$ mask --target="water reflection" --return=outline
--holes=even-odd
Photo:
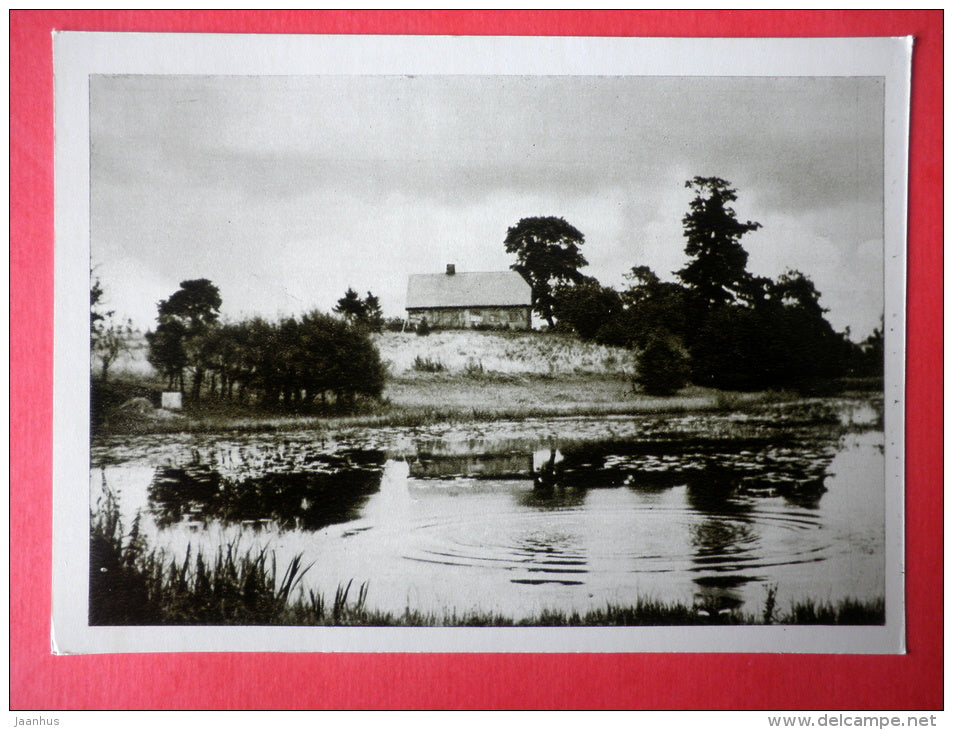
[[[206,464],[194,463],[181,467],[158,467],[148,490],[149,507],[159,527],[167,527],[179,522],[206,523],[211,520],[253,526],[314,531],[330,525],[355,520],[371,495],[379,491],[385,456],[383,452],[349,452],[347,459],[335,458],[335,468],[326,471],[314,465],[307,471],[280,471],[245,477],[225,476],[218,470]]]
[[[522,506],[549,509],[557,509],[579,507],[585,502],[586,490],[567,483],[564,478],[563,462],[565,458],[558,449],[550,448],[537,451],[532,455],[533,471],[533,491],[520,493],[519,502]]]
[[[520,505],[547,509],[582,506],[588,490],[625,487],[642,492],[663,490],[688,485],[691,505],[703,513],[736,513],[750,507],[749,497],[783,497],[789,504],[815,510],[824,491],[830,464],[837,450],[836,442],[823,440],[767,444],[751,440],[658,439],[570,444],[534,450],[510,450],[500,453],[442,454],[423,452],[409,461],[409,476],[419,480],[471,479],[482,480],[533,480],[533,490],[518,492]]]
[[[793,504],[814,507],[825,490],[824,481],[836,450],[836,443],[789,446],[763,446],[756,451],[741,444],[719,441],[717,449],[698,440],[675,442],[640,442],[572,444],[549,450],[547,459],[535,459],[533,474],[540,491],[557,487],[581,490],[625,486],[635,490],[648,491],[688,485],[698,508],[704,511],[709,503],[712,510],[744,508],[745,502],[730,499],[741,496],[782,496]]]
[[[442,455],[427,453],[420,454],[409,463],[409,476],[418,479],[478,478],[509,479],[528,478],[533,471],[533,454],[504,452],[483,454],[479,453],[460,455]]]
[[[312,433],[205,436],[171,439],[149,457],[101,447],[102,479],[131,506],[123,514],[143,513],[151,542],[181,555],[191,541],[210,550],[237,534],[322,566],[307,575],[307,586],[329,595],[347,580],[370,581],[374,606],[400,611],[412,604],[426,610],[485,608],[519,614],[536,606],[596,607],[646,596],[697,604],[719,612],[744,602],[754,612],[764,603],[764,585],[779,584],[786,597],[883,594],[883,433],[808,426],[784,432],[746,420],[744,430],[726,416],[663,419],[601,423],[602,436],[593,438],[594,424],[560,419],[518,425],[535,431],[532,438],[497,438],[489,424],[474,424],[449,435],[405,429],[346,432],[332,438]],[[609,440],[605,433],[625,432]]]
[[[691,544],[694,550],[692,561],[693,582],[696,587],[694,598],[700,604],[716,611],[734,608],[742,603],[740,588],[757,577],[737,573],[746,568],[744,554],[756,547],[757,535],[750,516],[754,501],[740,488],[745,476],[736,470],[709,461],[704,467],[689,477],[686,493],[687,504],[703,519],[689,528]]]

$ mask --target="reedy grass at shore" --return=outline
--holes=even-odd
[[[534,616],[518,619],[488,610],[424,612],[409,608],[398,612],[367,609],[368,583],[355,587],[353,580],[337,588],[333,601],[301,586],[302,577],[315,565],[304,565],[302,556],[295,556],[284,569],[279,569],[274,552],[262,547],[242,550],[236,541],[219,547],[211,559],[189,548],[181,561],[146,546],[140,533],[138,517],[128,533],[124,533],[115,500],[108,493],[91,514],[89,625],[254,625],[446,627],[511,626],[579,627],[588,626],[680,626],[781,624],[796,625],[871,625],[884,624],[884,600],[861,601],[849,599],[834,603],[805,599],[795,602],[787,612],[779,612],[775,604],[776,587],[769,588],[760,616],[733,609],[721,609],[715,604],[689,605],[640,597],[628,605],[611,604],[587,611],[544,609]]]

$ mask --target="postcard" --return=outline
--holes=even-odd
[[[225,651],[302,652],[770,652],[891,654],[904,652],[903,525],[905,260],[910,38],[768,39],[223,35],[60,32],[54,42],[56,140],[53,650],[58,653]]]

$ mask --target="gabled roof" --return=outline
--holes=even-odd
[[[514,306],[529,306],[531,302],[531,287],[516,271],[496,272],[473,272],[449,274],[427,274],[411,275],[408,281],[406,309],[456,307]]]

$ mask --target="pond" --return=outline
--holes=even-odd
[[[493,611],[515,618],[536,615],[541,609],[581,610],[650,599],[759,613],[770,586],[777,588],[778,606],[794,600],[876,599],[884,596],[884,472],[882,406],[877,400],[843,400],[778,404],[761,412],[546,419],[443,426],[270,433],[177,434],[95,439],[92,447],[91,498],[94,507],[106,488],[117,497],[126,526],[139,514],[146,542],[170,555],[184,556],[187,549],[214,552],[219,545],[265,546],[276,555],[279,571],[299,553],[310,567],[301,585],[332,596],[339,585],[368,583],[367,607],[401,613],[407,608],[442,614]]]

